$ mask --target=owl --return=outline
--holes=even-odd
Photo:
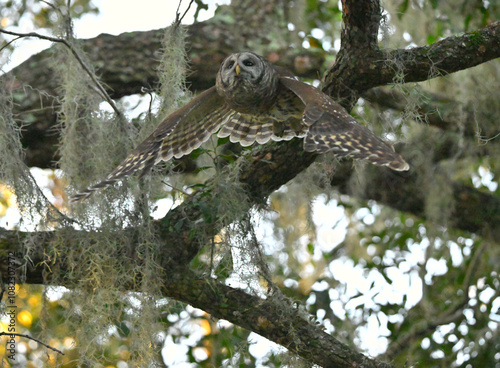
[[[145,175],[156,163],[187,155],[216,133],[219,138],[228,137],[231,142],[247,146],[257,143],[264,144],[271,140],[276,141],[289,140],[296,137],[303,139],[304,151],[321,153],[330,152],[339,157],[349,156],[355,159],[364,159],[375,165],[385,166],[398,171],[408,170],[409,166],[403,159],[390,145],[377,137],[367,128],[357,122],[346,110],[317,88],[299,81],[292,73],[281,67],[275,66],[262,57],[252,52],[234,53],[226,58],[221,65],[216,80],[216,85],[205,91],[166,118],[149,137],[127,156],[123,162],[102,181],[72,197],[73,203],[87,198],[97,190],[108,187],[117,181],[142,169],[141,176]]]

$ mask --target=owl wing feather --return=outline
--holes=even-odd
[[[235,112],[226,105],[223,98],[219,96],[214,86],[195,97],[190,102],[167,117],[152,134],[148,137],[135,149],[102,181],[71,197],[71,202],[77,202],[86,199],[96,191],[110,186],[122,178],[142,169],[141,177],[148,173],[152,166],[162,160],[168,160],[173,157],[178,158],[188,154],[204,142]]]
[[[241,113],[236,113],[230,117],[217,134],[219,138],[229,137],[230,142],[234,143],[238,143],[244,147],[250,146],[255,142],[262,144],[267,143],[271,138],[273,134],[273,122],[263,117],[254,117],[247,115],[243,116]]]
[[[335,102],[328,96],[314,87],[289,77],[280,77],[280,83],[292,91],[301,99],[305,106],[303,114],[303,123],[309,127],[304,140],[304,150],[310,152],[332,152],[339,157],[348,156],[358,159],[365,159],[376,165],[387,166],[396,171],[408,171],[409,166],[400,155],[395,152],[392,146],[377,137],[367,128],[360,124],[340,105]]]

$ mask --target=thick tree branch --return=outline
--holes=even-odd
[[[321,326],[309,321],[305,312],[301,310],[277,290],[273,291],[273,296],[265,299],[251,295],[240,289],[234,289],[216,280],[200,277],[188,269],[176,266],[166,269],[166,274],[162,275],[165,281],[163,288],[164,296],[174,298],[206,311],[213,315],[255,332],[285,347],[307,360],[325,367],[343,367],[392,368],[390,364],[375,361],[353,350],[325,332]],[[62,236],[53,232],[36,234],[38,239],[37,248],[30,253],[30,262],[27,266],[26,283],[40,283],[51,280],[50,266],[45,258],[45,251],[55,236]],[[0,229],[0,255],[22,249],[23,239],[34,234],[17,231],[8,231]],[[69,246],[82,235],[77,230],[68,230],[64,235]],[[184,246],[184,239],[178,238],[175,243],[164,243],[164,249],[180,248]],[[132,257],[139,266],[142,261],[141,255],[134,250],[126,256]],[[61,273],[69,267],[63,263],[63,258],[59,258],[57,266]],[[7,273],[0,257],[0,273],[4,279]],[[167,263],[168,254],[157,252],[162,259],[161,263]],[[77,281],[67,277],[63,279],[69,287]],[[129,229],[131,238],[135,236],[133,229]],[[115,254],[118,258],[125,255]],[[136,284],[129,287],[140,287]]]
[[[339,101],[346,99],[347,106],[352,106],[362,92],[374,87],[388,84],[414,82],[422,81],[460,71],[500,57],[500,21],[478,30],[459,36],[448,37],[431,45],[409,49],[383,50],[371,48],[359,49],[350,45],[343,46],[344,50],[349,50],[349,57],[339,58],[337,62],[330,70],[325,77],[324,90],[335,99]],[[371,3],[376,0],[364,0],[363,3]],[[372,19],[368,15],[366,19]]]
[[[333,337],[307,320],[299,309],[281,295],[263,299],[229,287],[213,280],[201,280],[191,273],[177,273],[174,283],[176,287],[172,289],[170,283],[165,284],[165,289],[168,295],[189,304],[198,303],[213,316],[226,319],[247,329],[255,332],[287,348],[309,361],[324,367],[381,367],[389,368],[393,365],[374,361],[348,348]]]
[[[484,28],[458,36],[446,38],[431,45],[404,50],[392,50],[385,55],[385,60],[379,60],[379,73],[378,85],[394,83],[395,79],[404,82],[418,82],[464,70],[494,59],[500,57],[500,20]]]
[[[343,56],[351,56],[355,55],[355,50],[363,50],[373,52],[379,51],[377,36],[382,16],[379,1],[377,0],[342,0],[342,5],[343,9],[342,16],[344,26],[341,35],[341,47],[339,53]]]

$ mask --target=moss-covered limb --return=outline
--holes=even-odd
[[[348,58],[344,57],[338,59],[336,64],[330,69],[325,78],[324,90],[338,100],[345,99],[351,104],[355,102],[358,94],[376,86],[396,83],[418,82],[460,71],[500,57],[500,21],[481,29],[458,36],[449,37],[428,46],[417,47],[410,49],[382,50],[376,51],[365,49],[357,50],[352,47]],[[366,17],[367,21],[372,18],[368,13]]]
[[[229,287],[215,280],[202,278],[186,268],[173,267],[164,276],[164,296],[174,298],[211,313],[215,317],[225,319],[235,324],[255,332],[289,349],[305,359],[325,367],[392,367],[389,365],[372,360],[342,344],[332,336],[324,332],[322,327],[309,322],[306,313],[297,309],[296,305],[281,295],[275,295],[271,298],[263,299],[246,293],[242,290]],[[0,274],[5,282],[8,274],[5,261],[9,252],[15,252],[14,257],[22,270],[19,275],[26,269],[25,282],[33,284],[50,282],[52,269],[60,273],[59,282],[69,283],[61,286],[71,286],[76,281],[71,279],[70,266],[64,263],[64,257],[58,258],[56,263],[47,257],[47,252],[56,235],[58,243],[63,239],[68,247],[78,247],[78,244],[73,244],[73,239],[81,237],[77,230],[69,230],[61,234],[50,232],[36,234],[38,242],[36,248],[29,254],[30,262],[26,263],[21,257],[20,251],[24,240],[29,236],[31,240],[34,235],[18,231],[9,231],[0,229]],[[134,252],[138,250],[134,249],[128,254],[117,254],[116,257],[133,257],[139,262],[141,257]],[[176,243],[166,244],[165,248],[182,248],[183,239],[179,238]],[[129,285],[140,290],[140,282]]]
[[[382,60],[378,61],[380,74],[380,84],[392,83],[396,74],[403,73],[402,82],[417,82],[463,70],[500,57],[500,20],[490,25],[481,29],[458,36],[448,37],[431,45],[405,50],[392,50],[386,56],[387,61]]]
[[[449,132],[460,133],[469,138],[477,139],[477,123],[474,118],[474,106],[470,105],[464,105],[443,95],[441,95],[420,89],[418,92],[418,102],[411,114],[414,119]],[[395,89],[390,87],[378,87],[369,90],[362,94],[363,98],[383,109],[389,108],[401,112],[405,112],[408,107],[408,101],[410,97]],[[497,132],[491,129],[480,132],[486,137],[493,137]],[[494,144],[495,140],[490,143]]]
[[[332,336],[323,331],[321,327],[308,321],[306,313],[299,310],[290,300],[274,295],[270,298],[264,299],[250,295],[241,290],[232,288],[214,280],[201,279],[195,274],[190,271],[174,272],[174,278],[164,285],[165,294],[204,310],[218,318],[222,318],[247,329],[255,332],[287,348],[307,360],[323,367],[380,367],[391,368],[391,365],[372,360],[341,343]]]
[[[71,279],[71,267],[80,267],[81,265],[71,265],[67,263],[66,253],[74,252],[79,254],[84,251],[80,242],[89,233],[71,228],[55,231],[48,231],[28,232],[16,230],[7,230],[0,227],[0,278],[5,279],[7,275],[5,260],[9,253],[13,253],[19,268],[17,274],[19,278],[17,282],[32,284],[40,284],[51,283],[54,273],[61,279],[69,283],[62,286],[72,287],[77,281]],[[124,257],[133,258],[134,264],[140,265],[144,259],[133,249],[125,255],[117,250],[109,249],[107,251],[117,257]],[[131,243],[138,244],[139,235],[135,229],[125,229],[123,234],[131,239]],[[54,242],[64,244],[66,252],[58,254],[51,254]],[[132,289],[132,285],[124,286]],[[25,249],[28,243],[29,249]]]

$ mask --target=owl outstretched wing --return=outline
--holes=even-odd
[[[305,106],[303,114],[303,123],[309,127],[304,139],[304,150],[310,152],[332,152],[337,156],[348,156],[358,159],[365,159],[376,165],[385,166],[397,171],[407,171],[410,167],[399,154],[394,151],[393,147],[376,136],[367,128],[358,123],[343,107],[335,102],[328,96],[314,87],[289,77],[280,77],[280,83],[296,94],[301,99]]]
[[[173,157],[178,158],[188,154],[207,140],[235,112],[226,105],[223,98],[219,96],[214,86],[194,98],[187,104],[170,115],[158,126],[156,130],[135,149],[102,181],[71,197],[71,202],[81,201],[92,195],[95,191],[108,187],[124,177],[132,174],[142,169],[141,177],[147,173],[153,165],[162,160],[168,160]]]

